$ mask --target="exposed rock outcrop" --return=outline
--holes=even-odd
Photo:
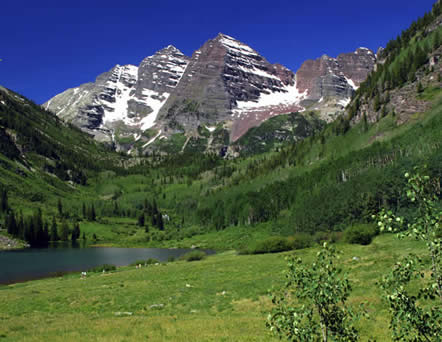
[[[98,140],[116,143],[117,148],[124,150],[138,150],[155,149],[158,140],[177,134],[197,137],[202,127],[213,127],[221,125],[228,133],[230,142],[236,141],[250,129],[275,116],[310,109],[318,111],[321,118],[330,121],[345,107],[354,91],[376,64],[376,55],[368,49],[361,48],[352,53],[342,54],[335,58],[324,56],[316,60],[307,60],[296,74],[280,64],[271,64],[251,47],[229,36],[220,33],[217,37],[208,41],[189,58],[173,46],[169,46],[144,59],[138,67],[133,65],[117,66],[99,76],[94,83],[89,83],[67,90],[48,101],[44,106],[65,120],[94,135]],[[206,146],[212,151],[226,146]],[[207,142],[220,141],[212,138]]]

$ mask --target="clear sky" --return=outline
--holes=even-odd
[[[335,57],[340,53],[352,51],[361,46],[376,50],[409,26],[413,20],[430,10],[435,0],[337,0],[331,1],[315,0],[272,0],[268,1],[232,0],[215,1],[128,0],[75,0],[71,1],[61,0],[11,0],[2,2],[0,9],[0,76],[0,84],[41,103],[64,90],[95,79],[101,73],[107,71],[116,64],[139,64],[143,58],[170,44],[175,46],[188,55],[220,32],[230,35],[251,46],[272,63],[281,63],[295,72],[306,59],[315,59],[325,54]]]

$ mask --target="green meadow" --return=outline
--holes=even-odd
[[[81,279],[80,273],[0,287],[0,341],[9,341],[186,341],[277,341],[266,328],[265,322],[272,305],[268,294],[268,290],[282,288],[284,281],[285,257],[293,253],[310,262],[317,252],[317,247],[287,253],[255,255],[239,255],[233,251],[224,252],[195,262],[180,261],[149,266],[138,269],[134,267],[120,267],[115,272],[101,273],[89,273],[86,279]],[[358,326],[364,342],[374,338],[380,341],[390,340],[388,311],[377,284],[383,274],[387,273],[398,259],[409,252],[424,253],[426,246],[413,240],[399,240],[393,235],[380,235],[368,246],[336,244],[343,253],[338,263],[348,274],[354,288],[348,302],[355,307],[364,302],[370,318],[359,321]]]

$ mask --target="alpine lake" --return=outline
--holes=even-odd
[[[105,264],[119,266],[126,266],[139,260],[155,259],[162,262],[172,259],[176,259],[192,250],[193,249],[140,248],[95,247],[79,244],[73,245],[69,243],[58,243],[45,248],[30,248],[18,250],[0,251],[0,284],[8,284],[49,277],[60,276],[64,274],[75,272],[85,272],[90,269]],[[207,255],[215,252],[206,250]]]

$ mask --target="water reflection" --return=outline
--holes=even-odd
[[[121,266],[128,265],[138,260],[145,260],[152,258],[162,261],[166,261],[170,258],[177,258],[191,250],[189,249],[134,248],[92,247],[87,247],[86,241],[79,241],[73,244],[69,242],[52,244],[50,248],[32,248],[21,250],[0,252],[0,284],[5,284],[46,277],[69,272],[80,271],[84,271],[97,266],[105,264],[111,264],[117,266]],[[213,254],[213,251],[206,251],[207,254]]]

